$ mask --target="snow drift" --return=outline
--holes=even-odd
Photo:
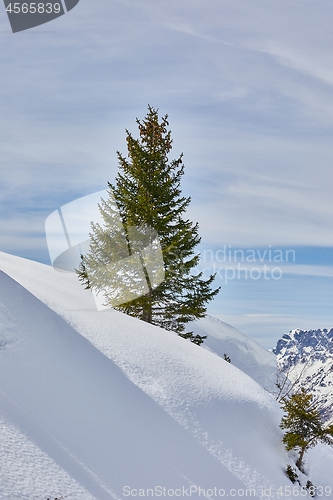
[[[288,458],[281,443],[281,432],[278,426],[281,416],[280,409],[272,396],[247,374],[209,350],[199,347],[173,334],[110,309],[97,313],[91,293],[84,290],[74,275],[56,272],[48,266],[0,253],[0,368],[0,397],[1,467],[0,498],[9,500],[40,498],[70,494],[73,499],[92,499],[127,498],[133,496],[189,496],[193,497],[250,496],[254,498],[282,498],[281,490],[292,485],[283,473]],[[271,363],[261,349],[247,338],[238,336],[243,357],[237,361],[246,365],[246,353],[250,353],[248,372],[254,374],[257,365],[260,380],[270,378]],[[209,329],[212,337],[214,321],[200,323],[201,332]],[[215,337],[222,339],[221,326],[217,321]],[[331,448],[324,458],[333,464]]]

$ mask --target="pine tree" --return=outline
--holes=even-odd
[[[290,397],[283,400],[282,407],[286,414],[283,418],[280,425],[281,429],[287,429],[287,432],[284,434],[283,441],[288,452],[294,449],[299,451],[299,457],[295,465],[303,472],[303,460],[305,452],[310,448],[314,446],[319,442],[327,444],[333,444],[333,424],[325,428],[319,411],[313,403],[313,394],[307,393],[303,387],[299,392],[294,394]]]
[[[202,271],[196,274],[192,272],[199,262],[200,254],[194,251],[201,239],[198,233],[198,225],[183,217],[191,201],[190,197],[182,197],[180,185],[184,170],[182,154],[176,159],[170,161],[168,156],[172,148],[172,143],[167,114],[159,120],[158,111],[148,105],[148,112],[144,120],[136,120],[139,131],[139,139],[135,139],[130,132],[126,129],[127,158],[118,151],[119,171],[114,184],[108,183],[114,199],[102,200],[100,210],[104,223],[104,228],[97,224],[92,224],[90,252],[84,256],[82,269],[88,274],[78,273],[84,283],[88,275],[90,287],[100,290],[108,297],[107,284],[109,277],[107,271],[102,278],[95,270],[100,266],[107,267],[114,249],[121,246],[117,238],[133,242],[133,236],[129,237],[130,228],[136,227],[138,232],[145,235],[147,243],[152,243],[154,236],[151,230],[157,233],[161,245],[164,264],[164,279],[157,288],[152,287],[147,279],[149,288],[148,292],[137,298],[118,305],[116,309],[189,338],[200,345],[201,341],[190,332],[184,333],[186,323],[206,315],[206,305],[220,290],[211,288],[215,274],[204,280]],[[115,214],[120,214],[123,230],[117,230],[117,237],[112,230]],[[125,279],[123,274],[119,279]]]
[[[81,253],[80,256],[81,260],[79,265],[79,269],[77,270],[76,271],[82,284],[85,286],[85,289],[91,289],[91,285],[89,279],[89,278],[85,264],[84,257],[83,253],[82,255]]]

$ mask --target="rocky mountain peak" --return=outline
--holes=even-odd
[[[277,357],[277,363],[279,368],[291,381],[296,387],[304,387],[315,396],[316,403],[318,404],[325,419],[329,421],[333,422],[333,328],[329,329],[305,330],[299,329],[291,330],[288,334],[284,334],[273,351]]]

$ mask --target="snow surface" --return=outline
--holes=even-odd
[[[279,427],[282,412],[273,397],[250,376],[264,384],[271,378],[273,367],[271,354],[235,330],[235,342],[232,338],[233,327],[211,319],[202,320],[197,327],[214,339],[206,343],[209,349],[199,347],[175,335],[110,309],[98,313],[91,293],[81,286],[75,275],[57,272],[45,265],[0,253],[0,360],[0,412],[1,454],[0,500],[43,499],[66,495],[78,500],[131,498],[136,494],[171,496],[219,498],[218,490],[225,489],[225,496],[259,498],[295,498],[287,493],[281,496],[278,491],[292,485],[282,470],[291,460],[281,444],[282,433]],[[333,464],[332,449],[322,454],[313,449],[316,465],[307,464],[321,485],[333,487],[331,472]],[[231,365],[219,357],[226,344],[232,361]],[[126,494],[133,488],[132,497]],[[199,486],[207,491],[198,492]]]
[[[188,328],[196,334],[203,336],[208,335],[203,346],[213,351],[223,358],[225,354],[230,357],[231,363],[255,380],[264,388],[272,392],[275,388],[277,373],[276,364],[276,357],[272,352],[268,351],[254,340],[248,337],[238,330],[230,325],[214,317],[209,315],[198,321],[189,324]]]

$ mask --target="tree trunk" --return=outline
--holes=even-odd
[[[300,454],[300,455],[297,461],[296,460],[296,465],[301,472],[304,472],[303,465],[303,459],[305,451],[305,448],[302,448]]]
[[[140,255],[140,259],[145,278],[149,289],[149,292],[143,297],[148,300],[144,300],[143,311],[142,320],[149,323],[152,323],[153,319],[152,314],[152,292],[153,292],[149,277],[142,255]]]

